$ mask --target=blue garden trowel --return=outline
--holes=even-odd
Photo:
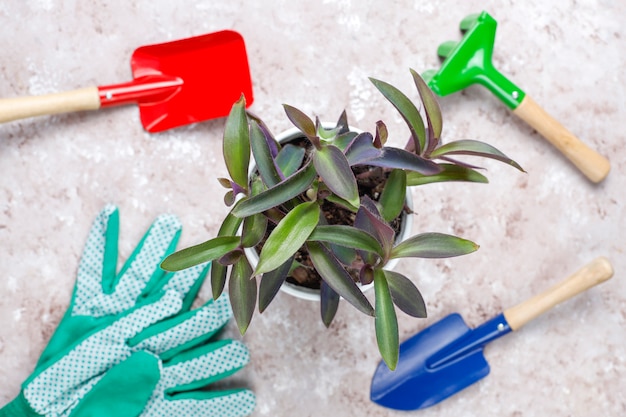
[[[612,277],[613,271],[611,264],[606,258],[600,257],[591,262],[562,282],[542,293],[505,311],[501,314],[474,329],[470,329],[459,314],[451,314],[401,344],[397,369],[393,372],[381,361],[373,377],[370,396],[372,401],[384,407],[401,410],[412,410],[424,408],[436,404],[486,376],[490,369],[483,354],[483,347],[491,341],[521,327],[528,322],[558,304]]]

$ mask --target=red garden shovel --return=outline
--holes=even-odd
[[[243,93],[249,106],[253,102],[252,85],[244,41],[240,33],[227,30],[170,42],[140,47],[133,52],[131,59],[133,80],[125,83],[79,89],[71,91],[38,96],[0,99],[0,123],[36,116],[87,110],[96,110],[106,107],[138,103],[143,128],[152,133],[206,120],[226,116],[233,104]]]

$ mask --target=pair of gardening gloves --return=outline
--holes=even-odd
[[[107,206],[94,221],[80,264],[71,304],[29,378],[24,382],[17,398],[0,410],[0,417],[70,416],[75,417],[148,417],[189,416],[236,417],[249,415],[254,408],[255,395],[247,389],[208,391],[203,388],[238,371],[249,362],[249,353],[242,343],[232,340],[210,340],[230,319],[232,312],[228,299],[223,296],[192,311],[191,306],[206,276],[209,266],[205,264],[176,273],[166,273],[158,267],[164,257],[174,251],[181,232],[180,222],[173,216],[165,215],[156,219],[122,269],[117,274],[119,215],[116,206]]]

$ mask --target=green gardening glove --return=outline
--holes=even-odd
[[[163,215],[158,217],[141,240],[118,274],[117,271],[118,255],[119,211],[114,205],[107,205],[94,220],[79,265],[75,287],[70,305],[52,338],[39,359],[38,367],[86,333],[116,320],[152,294],[164,289],[172,289],[179,292],[183,301],[182,311],[188,310],[197,294],[206,275],[194,270],[188,270],[181,274],[167,274],[158,266],[161,260],[174,251],[180,236],[182,227],[177,218],[171,215]]]
[[[134,309],[123,317],[85,337],[50,359],[47,366],[38,370],[24,382],[20,395],[0,411],[0,417],[109,417],[162,417],[167,416],[210,417],[241,417],[250,414],[254,408],[255,398],[251,391],[241,389],[219,392],[202,390],[206,385],[222,379],[238,371],[249,362],[249,353],[242,343],[230,340],[205,343],[233,316],[226,296],[211,300],[198,309],[176,316],[183,304],[177,291],[168,290],[158,298],[154,297],[140,307]]]
[[[146,234],[120,272],[116,275],[119,216],[116,207],[107,206],[94,221],[80,265],[76,284],[70,306],[32,375],[25,383],[19,397],[0,411],[0,416],[96,416],[113,415],[122,417],[176,415],[241,416],[249,414],[254,406],[254,394],[243,390],[207,394],[197,388],[235,373],[249,361],[247,350],[239,342],[227,341],[206,345],[207,340],[233,316],[226,298],[209,302],[195,311],[188,311],[206,275],[207,266],[199,266],[174,274],[165,274],[158,266],[163,258],[174,250],[180,233],[180,223],[172,216],[160,216]],[[186,411],[197,409],[190,415]]]

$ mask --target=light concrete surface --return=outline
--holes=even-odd
[[[460,312],[472,327],[559,281],[598,255],[608,256],[615,268],[615,278],[561,305],[520,330],[489,345],[484,352],[491,366],[490,376],[437,406],[418,412],[401,413],[379,407],[369,400],[369,383],[380,357],[376,345],[373,321],[343,302],[330,330],[321,325],[317,305],[281,293],[266,312],[256,315],[243,339],[252,352],[252,362],[232,383],[252,387],[259,401],[253,416],[487,416],[616,417],[626,415],[626,287],[624,280],[626,159],[625,136],[626,2],[599,0],[567,1],[374,1],[328,0],[317,2],[270,0],[256,3],[239,0],[187,1],[80,2],[69,0],[12,0],[0,2],[0,98],[42,94],[130,80],[129,58],[135,47],[226,29],[240,31],[246,41],[256,97],[250,110],[262,117],[274,134],[291,127],[280,105],[286,103],[333,122],[345,108],[354,127],[371,130],[380,118],[387,123],[393,143],[403,144],[409,133],[401,118],[369,81],[370,76],[390,82],[417,99],[408,68],[421,72],[439,65],[436,48],[443,41],[460,38],[458,23],[465,15],[486,10],[499,22],[493,63],[571,131],[610,159],[613,171],[598,186],[589,182],[557,151],[483,88],[478,85],[440,100],[444,118],[443,141],[472,138],[491,143],[523,165],[525,174],[497,162],[470,159],[485,168],[491,184],[437,184],[414,189],[414,230],[454,233],[481,244],[476,254],[445,260],[403,260],[397,267],[417,284],[426,300],[429,318],[417,320],[398,313],[402,341],[451,312]],[[228,175],[220,155],[224,118],[152,135],[143,131],[136,106],[127,107],[38,118],[0,124],[0,405],[16,396],[69,303],[79,259],[92,219],[107,202],[119,205],[121,217],[120,252],[123,261],[155,217],[163,211],[178,214],[184,226],[181,247],[201,242],[215,235],[227,210],[222,202],[223,190],[215,178]],[[231,322],[226,335],[240,338]],[[206,287],[198,304],[210,296]]]

